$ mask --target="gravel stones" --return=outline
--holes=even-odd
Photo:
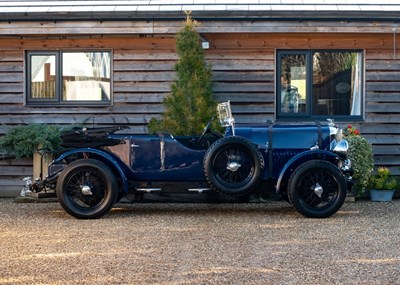
[[[300,215],[289,205],[283,202],[269,202],[265,204],[171,204],[167,203],[117,204],[109,214],[98,220],[78,220],[66,214],[58,203],[34,204],[15,204],[12,199],[0,199],[0,237],[1,243],[0,284],[204,284],[397,284],[400,279],[400,200],[389,203],[374,203],[365,201],[344,204],[337,214],[327,219],[307,219]]]

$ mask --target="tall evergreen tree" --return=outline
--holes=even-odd
[[[196,30],[197,22],[191,19],[189,14],[183,28],[177,35],[176,48],[179,58],[175,68],[177,78],[171,86],[171,93],[164,101],[165,111],[160,120],[154,118],[150,120],[148,128],[151,133],[159,131],[166,131],[175,135],[188,135],[201,133],[205,125],[216,112],[216,103],[213,99],[212,92],[212,72],[211,68],[205,61],[204,52],[201,46],[200,36]]]

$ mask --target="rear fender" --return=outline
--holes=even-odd
[[[99,160],[107,165],[113,171],[115,175],[119,175],[119,177],[122,183],[123,192],[128,193],[128,180],[124,170],[121,166],[122,163],[119,162],[118,158],[114,156],[107,152],[98,149],[88,148],[77,148],[79,149],[74,149],[66,152],[59,157],[53,161],[52,165],[59,164],[65,164],[64,161],[70,161],[70,158],[76,155],[82,159],[90,156],[90,158]],[[52,175],[58,176],[62,169],[61,169]],[[49,178],[51,178],[51,174]]]
[[[285,165],[282,169],[277,180],[276,187],[276,191],[278,194],[287,191],[287,182],[289,178],[293,172],[298,166],[307,161],[318,159],[324,160],[330,162],[336,166],[339,158],[336,154],[327,151],[321,150],[309,150],[298,154],[290,159]]]

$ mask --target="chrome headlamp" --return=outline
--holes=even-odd
[[[343,139],[343,132],[341,128],[337,128],[337,131],[335,135],[335,139],[338,143],[339,142]]]
[[[342,157],[342,158],[346,159],[347,157],[347,152],[349,148],[349,145],[346,139],[343,138],[343,136],[342,129],[332,126],[331,127],[331,132],[334,136],[334,138],[330,144],[330,150]]]
[[[332,141],[330,145],[330,150],[336,153],[337,152],[343,153],[347,153],[348,149],[349,149],[349,145],[347,141],[348,140],[342,139],[339,141],[336,140],[336,139]]]

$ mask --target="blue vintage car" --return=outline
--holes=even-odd
[[[340,209],[351,186],[351,164],[347,156],[348,143],[341,135],[341,130],[332,123],[324,125],[318,123],[307,125],[280,125],[269,123],[257,125],[235,125],[229,102],[218,104],[218,118],[225,130],[225,134],[221,135],[210,130],[211,119],[200,136],[185,136],[175,137],[167,133],[159,133],[155,135],[124,135],[117,132],[123,127],[83,129],[62,133],[63,146],[70,148],[49,165],[47,177],[31,186],[32,191],[54,190],[62,207],[74,217],[87,219],[98,218],[107,213],[117,201],[125,195],[132,201],[140,201],[146,197],[147,193],[163,195],[170,193],[196,193],[196,195],[211,195],[216,193],[225,197],[245,197],[255,193],[261,194],[268,190],[261,187],[273,186],[278,194],[295,207],[295,209],[306,217],[323,218],[331,216]]]

